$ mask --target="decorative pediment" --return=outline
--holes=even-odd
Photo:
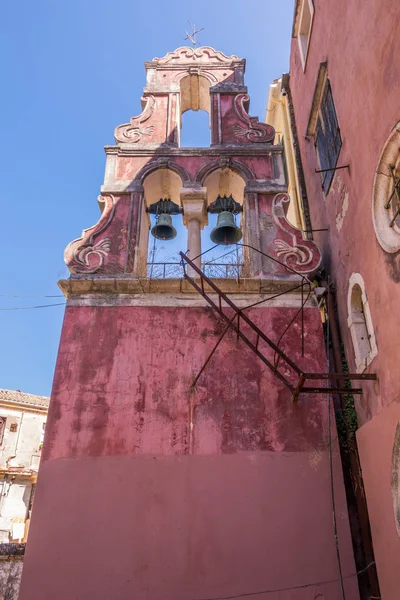
[[[152,94],[141,98],[144,107],[143,112],[138,116],[132,117],[129,123],[118,126],[114,131],[114,135],[116,142],[127,143],[137,143],[143,141],[150,141],[154,130],[154,125],[149,123],[145,125],[143,124],[150,119],[155,111],[156,103],[155,97]]]
[[[224,64],[229,64],[233,61],[238,61],[243,60],[234,55],[229,56],[208,46],[197,47],[199,48],[187,47],[181,47],[172,52],[167,53],[163,58],[154,58],[153,62],[160,64],[187,62],[211,63]]]

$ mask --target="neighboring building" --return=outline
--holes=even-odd
[[[400,113],[399,95],[400,75],[400,10],[398,2],[390,0],[338,0],[334,2],[319,0],[296,0],[290,63],[290,79],[286,77],[295,119],[292,124],[297,130],[301,161],[296,167],[303,170],[307,191],[313,238],[322,249],[325,286],[329,277],[336,290],[338,316],[345,353],[350,370],[361,374],[374,373],[379,377],[376,385],[362,384],[363,394],[354,399],[358,422],[357,441],[372,534],[373,546],[382,600],[398,600],[400,587],[400,386],[399,350],[400,322],[398,315],[400,300]],[[370,597],[380,597],[376,591]]]
[[[124,600],[128,598],[178,600],[253,596],[266,589],[270,598],[359,600],[338,444],[326,382],[329,378],[320,313],[309,278],[320,266],[320,249],[284,218],[287,201],[282,144],[274,144],[275,130],[248,115],[249,99],[244,81],[245,61],[207,47],[185,48],[146,63],[146,86],[142,99],[143,113],[115,129],[115,145],[106,147],[106,175],[100,198],[102,218],[67,247],[65,257],[72,275],[59,283],[67,301],[19,600]],[[220,221],[210,237],[223,245],[240,237],[233,213],[241,213],[244,267],[239,275],[204,279],[201,246],[209,214],[216,213]],[[176,233],[173,222],[185,233],[176,238],[182,250],[179,278],[147,278],[149,213],[159,216],[153,230],[166,244]],[[181,113],[200,108],[210,113],[211,146],[207,148],[180,148]]]
[[[0,543],[17,542],[26,541],[28,531],[38,469],[40,459],[49,402],[49,398],[23,393],[19,391],[0,390]]]
[[[291,113],[292,109],[288,95],[289,90],[289,74],[284,74],[282,78],[277,79],[270,85],[269,90],[266,112],[266,122],[275,128],[275,138],[274,143],[283,145],[284,149],[284,169],[287,182],[287,191],[290,197],[290,202],[288,206],[287,218],[294,226],[300,229],[305,233],[309,233],[310,225],[308,217],[308,208],[301,168],[298,168],[299,154],[298,143],[295,130],[293,126],[294,119]]]

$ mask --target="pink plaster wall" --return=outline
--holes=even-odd
[[[207,308],[109,307],[68,307],[63,328],[21,588],[20,600],[140,599],[152,600],[213,598],[263,589],[282,588],[329,580],[333,583],[269,595],[272,600],[313,600],[320,591],[324,600],[341,600],[333,531],[327,447],[327,398],[307,396],[296,405],[274,376],[234,334],[227,334],[192,393],[190,385],[216,341],[222,327]],[[319,310],[311,308],[305,310],[306,356],[300,359],[299,322],[285,341],[284,348],[309,371],[326,369]],[[339,540],[345,576],[355,573],[339,456],[334,445],[334,473],[339,519]],[[253,309],[252,318],[275,340],[296,308]],[[356,577],[345,579],[348,600],[358,599]]]
[[[392,404],[400,398],[400,378],[398,344],[399,332],[398,308],[400,301],[400,255],[391,255],[383,251],[375,236],[372,217],[373,182],[381,150],[391,130],[400,118],[398,91],[400,80],[400,27],[398,3],[387,0],[338,0],[334,2],[314,1],[315,11],[306,69],[302,70],[297,39],[292,40],[290,71],[290,81],[313,228],[329,228],[329,232],[315,233],[315,239],[323,251],[324,260],[336,285],[341,328],[350,369],[355,370],[354,353],[347,322],[347,295],[349,278],[354,271],[360,273],[364,280],[377,342],[378,354],[366,371],[378,374],[378,384],[363,384],[364,394],[356,399],[356,408],[361,428],[358,434],[361,464],[364,476],[375,551],[383,600],[392,600],[399,598],[400,580],[399,568],[400,545],[389,500],[391,457],[392,431],[398,420],[398,414]],[[325,198],[321,189],[320,176],[314,172],[319,168],[313,138],[305,138],[319,66],[326,60],[343,144],[337,165],[350,164],[350,172],[343,170],[336,172],[329,196]],[[346,194],[349,200],[347,213],[345,209]],[[343,219],[342,227],[336,225]]]
[[[394,402],[358,431],[357,437],[359,450],[362,463],[363,475],[370,518],[378,573],[382,598],[386,600],[399,600],[399,579],[398,566],[400,562],[400,539],[396,529],[391,484],[392,472],[392,454],[396,428],[400,420],[400,403]]]
[[[317,244],[324,250],[325,262],[331,265],[331,273],[337,283],[341,328],[348,350],[347,354],[351,369],[355,369],[354,356],[347,324],[347,294],[349,278],[353,272],[359,272],[364,279],[376,335],[379,353],[368,370],[379,374],[379,387],[367,385],[357,405],[360,422],[364,423],[400,395],[400,374],[393,333],[394,319],[400,300],[400,256],[390,255],[382,250],[375,236],[372,218],[372,204],[373,182],[381,150],[391,130],[399,119],[398,86],[400,82],[400,64],[395,58],[400,52],[400,22],[398,18],[398,6],[390,0],[369,0],[361,6],[358,0],[339,0],[333,4],[315,0],[315,13],[305,74],[301,65],[297,38],[292,39],[291,62],[291,87],[313,225],[315,229],[329,226],[329,232],[315,233]],[[323,196],[320,177],[314,170],[319,168],[313,138],[305,138],[319,66],[324,61],[328,61],[328,75],[331,85],[343,143],[339,158],[338,165],[350,164],[351,172],[343,170],[337,172],[327,199]],[[349,192],[349,206],[339,232],[336,225],[336,217],[342,213],[345,192]]]

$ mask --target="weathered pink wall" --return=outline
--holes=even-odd
[[[394,321],[386,316],[395,314],[400,301],[400,256],[393,256],[383,251],[376,238],[373,226],[372,207],[373,182],[381,150],[391,130],[400,118],[398,99],[398,86],[400,82],[400,64],[392,57],[400,55],[400,24],[397,4],[387,0],[369,0],[362,5],[356,0],[339,0],[333,4],[315,0],[315,12],[306,71],[302,70],[297,39],[292,40],[291,63],[291,86],[313,225],[315,229],[329,226],[331,231],[314,234],[317,244],[324,249],[325,261],[329,263],[339,292],[342,332],[348,348],[352,348],[347,325],[347,294],[349,278],[353,272],[360,272],[364,279],[378,343],[378,355],[369,369],[379,375],[379,388],[367,384],[357,406],[360,422],[365,422],[400,395],[400,376],[393,332]],[[326,201],[322,192],[320,175],[314,172],[319,167],[313,139],[305,137],[319,66],[324,61],[328,61],[328,76],[330,81],[343,143],[337,165],[350,164],[351,173],[344,169],[337,172]],[[342,213],[344,196],[349,191],[349,205],[341,229],[337,229],[336,218]],[[349,351],[348,358],[353,371],[355,367],[353,353]]]
[[[327,397],[305,397],[296,405],[291,402],[290,395],[259,360],[233,333],[226,336],[192,393],[189,387],[222,330],[214,315],[206,308],[108,306],[104,307],[67,307],[56,371],[34,511],[19,600],[84,600],[160,599],[191,600],[300,585],[319,581],[336,580],[329,584],[269,595],[272,600],[312,600],[320,591],[324,600],[341,600],[333,527],[327,445]],[[311,307],[305,311],[306,356],[300,360],[299,325],[295,325],[283,346],[310,371],[326,369],[319,310]],[[345,576],[355,573],[339,456],[334,445],[334,471],[341,556]],[[250,316],[275,340],[293,314],[294,308],[253,309]],[[355,576],[344,579],[348,600],[359,598]]]
[[[363,475],[369,512],[378,572],[380,577],[380,585],[382,598],[397,599],[399,595],[399,576],[398,569],[394,568],[395,562],[398,557],[399,538],[395,524],[392,492],[390,483],[392,476],[392,455],[397,425],[400,421],[400,403],[392,403],[389,407],[371,420],[358,431],[357,439],[360,453],[363,460]]]
[[[297,39],[292,39],[290,78],[296,120],[313,226],[315,229],[329,227],[329,232],[315,233],[314,238],[323,251],[324,260],[336,285],[341,327],[350,368],[355,371],[354,354],[347,322],[347,295],[349,278],[354,271],[360,273],[364,280],[377,341],[378,355],[366,371],[377,373],[379,380],[376,385],[365,384],[363,396],[356,398],[356,408],[361,428],[359,435],[361,464],[364,476],[383,600],[398,600],[400,585],[400,538],[394,539],[395,525],[392,507],[385,519],[376,508],[378,504],[386,505],[390,490],[390,461],[384,427],[379,437],[386,450],[376,448],[379,425],[387,420],[382,412],[400,399],[400,373],[397,347],[400,330],[397,316],[400,299],[400,256],[384,252],[376,239],[372,216],[373,182],[381,151],[390,132],[400,118],[398,95],[400,80],[400,27],[398,3],[387,0],[338,0],[334,2],[314,1],[315,11],[306,69],[303,74]],[[321,187],[320,175],[314,172],[319,167],[313,139],[305,137],[320,62],[326,62],[343,143],[337,165],[350,164],[350,173],[345,169],[336,172],[329,195],[325,200]],[[391,429],[399,419],[395,409],[387,413],[393,420]],[[373,417],[373,426],[363,427]]]

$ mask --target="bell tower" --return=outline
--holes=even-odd
[[[282,146],[273,144],[274,129],[248,114],[250,101],[244,81],[245,61],[207,47],[183,47],[145,64],[146,78],[141,114],[115,129],[115,145],[106,147],[106,172],[99,199],[101,219],[68,245],[64,257],[72,275],[59,283],[67,301],[19,600],[126,600],[196,600],[244,596],[263,590],[290,590],[270,594],[271,599],[305,599],[310,588],[326,600],[342,599],[338,555],[348,600],[356,600],[357,591],[342,475],[335,434],[330,431],[326,381],[327,366],[320,315],[310,278],[320,264],[320,250],[286,219],[287,198]],[[181,116],[187,110],[208,111],[212,142],[209,148],[180,148]],[[148,245],[153,236],[181,251],[171,274],[167,266],[149,271]],[[216,271],[214,259],[207,261],[204,233],[212,214],[219,215],[211,237],[223,260],[224,249],[240,248],[240,264],[226,262]],[[332,479],[336,509],[342,515],[336,532],[332,523]]]

